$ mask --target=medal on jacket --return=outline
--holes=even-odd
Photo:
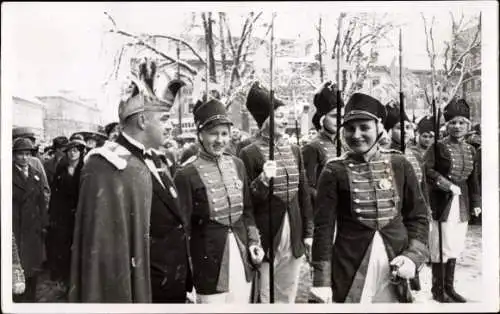
[[[236,179],[235,184],[236,189],[241,189],[243,185],[241,180],[237,180]]]
[[[169,189],[170,192],[173,197],[173,198],[177,198],[177,194],[173,186],[170,186]]]
[[[380,180],[378,185],[380,189],[387,190],[391,188],[392,186],[391,181],[386,178],[384,178]]]

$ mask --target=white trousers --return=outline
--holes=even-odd
[[[233,233],[228,233],[229,249],[229,291],[225,293],[221,293],[206,295],[197,293],[196,296],[197,303],[215,303],[219,304],[228,303],[246,304],[250,303],[251,282],[246,281],[244,265],[239,250],[235,237]]]
[[[303,262],[303,257],[297,258],[293,256],[291,244],[289,218],[286,212],[283,221],[283,227],[281,239],[275,254],[274,267],[274,303],[294,303],[297,293],[301,266]],[[260,268],[260,286],[259,291],[261,303],[270,303],[270,289],[269,272],[270,266],[269,262],[263,262]]]
[[[370,303],[391,303],[398,302],[395,291],[390,282],[390,272],[389,259],[382,239],[378,231],[376,230],[372,243],[368,267],[361,297],[360,302],[365,304]]]
[[[451,206],[448,218],[446,222],[441,222],[443,254],[443,263],[446,263],[449,258],[458,258],[464,248],[466,235],[468,226],[468,222],[460,222],[459,196],[454,196]],[[430,230],[429,248],[432,262],[436,263],[440,263],[439,252],[439,240],[438,221],[432,220]]]

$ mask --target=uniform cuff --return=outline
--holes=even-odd
[[[405,256],[412,260],[414,263],[417,269],[419,269],[421,265],[427,261],[429,256],[429,254],[428,247],[423,243],[417,240],[413,239],[411,239],[408,248],[401,255]]]

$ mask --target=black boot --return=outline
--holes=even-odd
[[[439,263],[432,263],[432,286],[431,290],[434,301],[435,300],[442,303],[450,303],[454,302],[453,300],[445,291],[443,284],[444,281],[443,264]]]
[[[455,302],[462,303],[466,303],[466,299],[456,292],[454,288],[454,278],[456,262],[456,259],[448,259],[448,260],[446,264],[445,283],[445,291]]]

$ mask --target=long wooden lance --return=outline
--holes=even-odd
[[[181,102],[178,102],[178,116],[179,130],[179,134],[182,134],[182,106]],[[179,43],[177,43],[176,51],[177,53],[177,79],[180,80],[180,62],[179,64],[180,58],[180,50]]]
[[[269,186],[269,192],[268,196],[269,210],[269,255],[270,259],[269,264],[269,288],[270,304],[274,303],[274,259],[275,259],[273,230],[272,207],[272,203],[274,187],[274,179],[270,177]],[[273,74],[273,61],[274,47],[273,49],[274,41],[274,20],[277,13],[273,13],[271,23],[270,52],[270,91],[269,95],[270,99],[270,105],[269,126],[270,132],[269,156],[269,160],[274,160],[274,107]]]
[[[403,70],[402,63],[402,32],[400,28],[399,35],[399,87],[400,109],[400,134],[401,138],[400,139],[401,151],[404,155],[405,149],[405,138],[404,115],[404,100],[403,85],[402,74]]]
[[[340,68],[341,48],[341,43],[340,45],[341,37],[341,26],[343,14],[341,12],[338,21],[337,49],[337,84],[336,102],[337,100],[336,107],[337,113],[336,117],[337,127],[337,135],[336,133],[337,140],[336,147],[337,157],[341,156],[341,142],[340,138],[341,116],[341,100],[342,98],[340,86],[341,74]]]

